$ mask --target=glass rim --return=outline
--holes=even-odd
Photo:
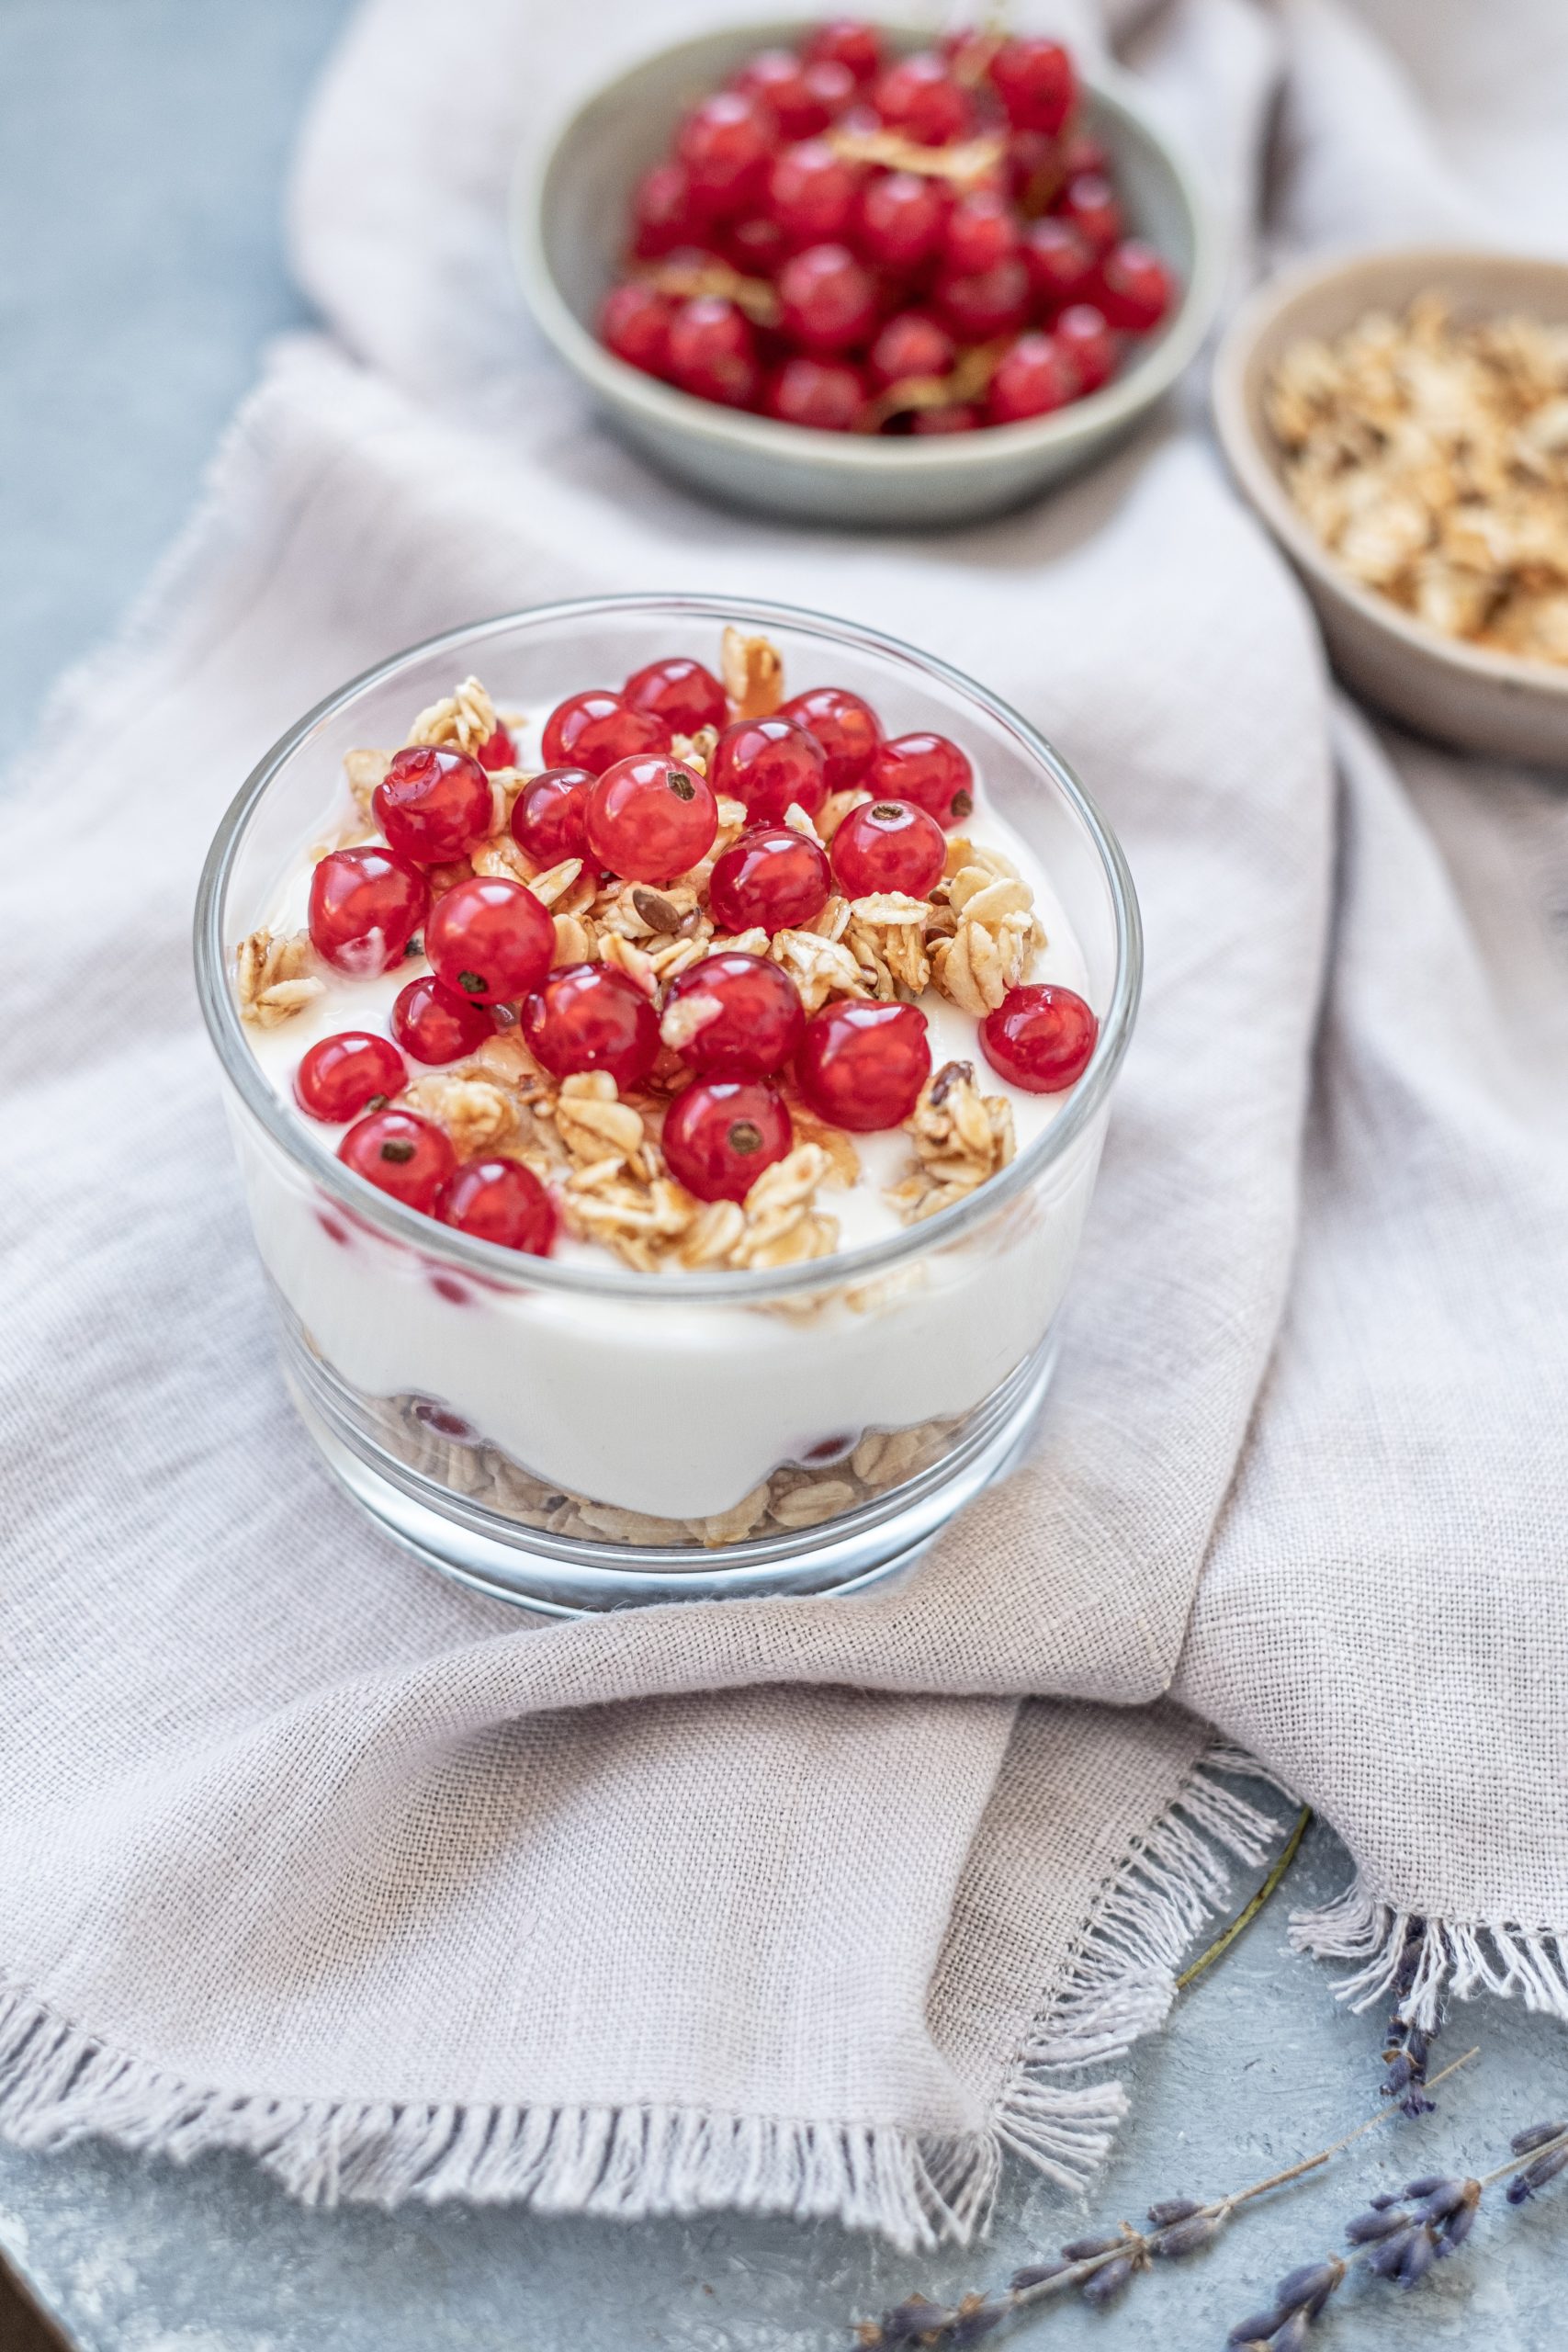
[[[1067,762],[1021,713],[956,667],[889,634],[801,606],[697,594],[637,592],[567,600],[514,610],[444,631],[377,662],[321,700],[278,739],[252,770],[220,820],[203,865],[195,905],[194,950],[197,999],[219,1063],[244,1105],[284,1155],[354,1215],[388,1237],[506,1288],[643,1301],[759,1304],[775,1296],[853,1283],[885,1273],[955,1238],[1012,1201],[1077,1141],[1104,1100],[1125,1055],[1140,996],[1143,963],[1141,922],[1131,874],[1117,838]],[[351,1170],[304,1127],[268,1081],[248,1041],[230,978],[221,926],[227,888],[250,821],[269,788],[314,731],[364,692],[433,654],[459,651],[507,628],[635,614],[784,629],[864,651],[939,681],[984,711],[1050,775],[1089,835],[1111,895],[1117,969],[1093,1055],[1067,1108],[1000,1172],[962,1200],[893,1236],[778,1270],[667,1273],[573,1264],[521,1253],[448,1227],[393,1199]]]

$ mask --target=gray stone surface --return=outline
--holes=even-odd
[[[1152,2196],[1235,2188],[1326,2143],[1374,2109],[1381,2020],[1335,2007],[1324,1972],[1284,1954],[1282,1902],[1179,2003],[1168,2031],[1139,2051],[1128,2076],[1135,2106],[1120,2154],[1082,2213],[1020,2168],[1005,2185],[993,2244],[981,2254],[912,2260],[834,2229],[727,2218],[624,2227],[484,2211],[304,2212],[240,2161],[206,2161],[185,2171],[90,2145],[48,2158],[0,2149],[0,2248],[84,2352],[532,2352],[794,2351],[846,2344],[849,2321],[915,2289],[953,2296],[1095,2220],[1135,2217]],[[279,172],[304,87],[343,11],[343,0],[0,0],[0,215],[6,226],[0,383],[8,617],[0,664],[13,729],[24,726],[48,677],[107,628],[189,506],[210,444],[251,376],[261,339],[299,315],[283,270],[276,224]],[[1217,2345],[1280,2271],[1334,2245],[1338,2222],[1376,2188],[1431,2166],[1485,2167],[1520,2123],[1568,2107],[1568,2048],[1560,2029],[1510,2007],[1459,2012],[1444,2041],[1483,2051],[1422,2124],[1390,2123],[1315,2178],[1255,2207],[1209,2255],[1142,2281],[1112,2314],[1051,2305],[1015,2342],[1192,2352]],[[1568,2182],[1525,2213],[1489,2211],[1465,2255],[1410,2299],[1359,2281],[1323,2326],[1324,2344],[1547,2352],[1568,2342],[1561,2282],[1568,2242]],[[1314,1830],[1287,1899],[1320,1902],[1345,1883],[1348,1862],[1330,1832]]]

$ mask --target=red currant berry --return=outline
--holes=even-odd
[[[1093,299],[1111,328],[1135,334],[1146,333],[1158,323],[1169,307],[1172,292],[1171,278],[1160,258],[1145,243],[1129,240],[1115,246],[1102,260]]]
[[[763,1081],[701,1080],[674,1097],[664,1123],[660,1145],[671,1172],[686,1190],[701,1200],[743,1200],[763,1170],[788,1154],[794,1136],[788,1112],[777,1090]]]
[[[768,182],[767,201],[769,212],[789,247],[796,249],[844,239],[854,218],[861,175],[824,141],[813,138],[784,149],[773,160]]]
[[[429,892],[425,877],[412,863],[391,849],[367,846],[332,852],[316,864],[310,883],[308,922],[311,944],[329,964],[354,978],[371,978],[395,966],[403,956],[427,910]]]
[[[1098,256],[1115,243],[1122,232],[1122,214],[1110,182],[1099,174],[1079,173],[1067,181],[1055,205],[1056,213],[1073,225]]]
[[[954,362],[955,345],[947,329],[927,312],[907,310],[887,320],[871,346],[867,366],[873,380],[882,388],[917,379],[939,379],[946,376]]]
[[[487,775],[477,761],[450,747],[426,745],[400,749],[372,797],[373,814],[391,849],[412,861],[427,865],[455,861],[490,830],[493,801]]]
[[[692,241],[698,232],[686,175],[679,164],[665,161],[653,166],[638,182],[633,198],[633,252],[638,259],[656,259]]]
[[[623,1093],[639,1085],[653,1066],[660,1050],[659,1018],[648,995],[625,973],[611,966],[582,963],[556,968],[523,1002],[519,1024],[529,1048],[546,1069],[558,1078],[600,1069],[608,1071]]]
[[[513,838],[541,871],[571,858],[587,856],[585,820],[587,800],[595,779],[592,772],[581,767],[548,768],[534,777],[513,803],[511,818]]]
[[[988,270],[1018,250],[1020,232],[1010,204],[1003,195],[980,189],[955,203],[948,216],[943,241],[943,261],[947,269],[958,276],[975,275]]]
[[[761,51],[736,75],[735,86],[744,94],[762,101],[776,124],[779,134],[786,141],[804,140],[824,126],[826,119],[808,85],[803,62],[788,50],[775,47]]]
[[[905,1003],[838,1002],[810,1019],[797,1060],[797,1080],[807,1104],[829,1123],[858,1133],[896,1127],[911,1114],[932,1065],[925,1016],[917,1007]]]
[[[835,60],[829,58],[808,62],[805,69],[806,85],[818,111],[821,127],[839,122],[855,99],[857,86],[855,77],[847,66]]]
[[[472,1052],[495,1033],[493,1020],[487,1009],[430,974],[415,978],[400,990],[393,1004],[390,1024],[396,1040],[413,1059],[427,1065],[446,1064]]]
[[[439,979],[479,1005],[513,1000],[537,985],[548,969],[554,951],[554,924],[543,905],[525,887],[505,878],[476,876],[451,888],[434,902],[426,928],[426,954]]]
[[[937,181],[920,175],[894,171],[874,176],[863,187],[852,241],[867,261],[883,269],[903,274],[919,270],[940,247],[952,198]]]
[[[1027,316],[1031,288],[1029,274],[1022,259],[1016,254],[1007,256],[988,269],[968,276],[945,275],[937,283],[934,298],[939,312],[962,343],[983,342],[1018,330]]]
[[[819,913],[832,892],[829,856],[818,842],[786,826],[759,826],[746,831],[715,862],[709,884],[709,907],[716,925],[734,934],[759,926],[770,933],[806,926]]]
[[[1080,380],[1076,368],[1052,335],[1032,332],[1021,337],[1004,356],[992,378],[987,397],[987,421],[996,425],[1028,420],[1063,407],[1078,395]]]
[[[942,874],[947,845],[942,829],[932,816],[908,800],[879,799],[855,807],[844,819],[834,835],[830,854],[834,875],[845,895],[854,899],[888,891],[925,899]]]
[[[759,213],[723,225],[717,240],[721,255],[744,277],[771,278],[781,265],[787,250],[786,241],[776,220]]]
[[[402,1057],[388,1039],[367,1032],[342,1032],[320,1040],[305,1053],[295,1074],[294,1091],[300,1107],[311,1117],[329,1124],[353,1120],[370,1106],[380,1108],[388,1098],[402,1090],[407,1075]]]
[[[542,751],[547,769],[579,768],[598,775],[616,761],[637,752],[660,750],[668,741],[668,730],[649,713],[633,709],[622,695],[609,689],[590,689],[566,698],[550,715],[543,729]]]
[[[953,79],[942,57],[924,51],[903,58],[885,69],[875,84],[873,101],[884,124],[922,145],[942,146],[960,139],[971,125],[972,107],[967,92]]]
[[[673,309],[667,297],[644,282],[631,280],[611,288],[599,312],[598,328],[600,341],[616,356],[642,371],[661,379],[669,373],[669,339]]]
[[[1087,173],[1109,178],[1111,171],[1111,160],[1109,149],[1100,139],[1083,130],[1077,130],[1067,140],[1063,161],[1064,175],[1068,179]]]
[[[556,1236],[558,1217],[548,1193],[530,1170],[513,1159],[493,1158],[470,1160],[457,1170],[442,1187],[434,1213],[449,1227],[502,1247],[539,1256],[549,1255]]]
[[[351,1170],[409,1207],[428,1213],[456,1165],[456,1150],[443,1128],[414,1114],[385,1108],[368,1114],[348,1129],[338,1146],[338,1158]]]
[[[516,765],[516,746],[509,729],[499,720],[491,734],[477,749],[474,755],[481,768],[490,773]]]
[[[734,407],[748,407],[754,401],[761,379],[753,329],[736,305],[724,297],[695,296],[678,306],[671,322],[669,346],[670,376],[680,388],[698,398]]]
[[[728,951],[710,956],[679,975],[668,990],[664,1024],[667,1038],[683,1061],[707,1078],[755,1079],[773,1075],[795,1055],[804,1032],[805,1013],[795,984],[777,964],[741,951]]]
[[[786,360],[770,379],[764,400],[766,413],[778,421],[812,429],[842,432],[852,430],[866,402],[866,387],[861,372],[849,362],[798,356]]]
[[[693,737],[705,726],[723,727],[728,705],[721,684],[704,664],[689,657],[670,657],[649,663],[627,678],[622,692],[630,707],[651,715],[669,731]]]
[[[1053,135],[1060,131],[1071,112],[1076,96],[1076,79],[1070,56],[1059,43],[1041,37],[1025,37],[1004,41],[990,63],[990,77],[1011,123],[1017,128]]]
[[[749,93],[722,90],[700,103],[682,123],[677,140],[677,157],[683,167],[694,209],[711,217],[744,211],[759,196],[776,130],[767,104]]]
[[[718,827],[715,791],[703,776],[667,755],[643,754],[618,762],[597,780],[586,805],[586,831],[591,852],[604,866],[628,880],[656,884],[670,881],[699,863],[711,846]]]
[[[987,1014],[979,1025],[980,1046],[988,1063],[1008,1081],[1028,1092],[1056,1093],[1070,1088],[1083,1073],[1094,1052],[1099,1032],[1097,1017],[1083,999],[1071,990],[1051,983],[1013,987],[998,1008]]]
[[[783,705],[778,715],[808,730],[824,752],[826,786],[830,794],[863,784],[883,741],[881,724],[873,707],[861,696],[842,687],[825,685],[807,690]]]
[[[947,828],[968,818],[974,807],[974,774],[966,754],[950,740],[934,732],[916,731],[885,742],[878,756],[874,789],[888,797],[911,801]]]
[[[1076,303],[1064,310],[1055,323],[1054,337],[1064,356],[1077,374],[1080,393],[1087,394],[1100,389],[1115,373],[1116,347],[1101,311],[1091,304]]]
[[[874,26],[860,20],[840,17],[823,23],[807,40],[802,53],[808,65],[829,62],[844,67],[858,84],[871,81],[880,70],[882,56],[880,35]]]
[[[982,419],[979,410],[971,404],[949,404],[939,408],[919,412],[910,419],[908,431],[917,437],[936,436],[974,430],[980,426]]]
[[[777,287],[783,329],[807,350],[818,355],[835,355],[866,340],[876,323],[877,291],[874,280],[845,245],[827,242],[795,254],[778,273]]]
[[[781,824],[792,804],[814,818],[827,796],[825,754],[814,737],[780,714],[765,718],[736,720],[720,734],[711,770],[715,791],[743,802],[753,823]]]
[[[1049,313],[1079,299],[1095,283],[1095,255],[1073,225],[1058,218],[1049,217],[1030,222],[1024,232],[1022,250],[1037,307]]]

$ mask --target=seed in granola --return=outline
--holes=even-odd
[[[814,737],[786,718],[777,715],[735,721],[721,732],[715,752],[712,773],[716,790],[744,803],[750,824],[781,824],[793,803],[813,818],[827,796],[825,754]]]
[[[411,1208],[430,1213],[441,1189],[457,1166],[457,1153],[444,1129],[416,1114],[391,1109],[375,1111],[350,1127],[338,1146],[338,1158],[355,1173]]]
[[[705,727],[723,728],[728,713],[724,686],[703,663],[688,657],[671,657],[651,662],[626,678],[623,691],[626,701],[635,709],[650,715],[673,733],[694,738]]]
[[[799,1086],[808,1104],[826,1120],[858,1133],[895,1127],[910,1115],[932,1065],[925,1014],[912,1004],[875,1002],[836,1003],[822,1010],[808,1023],[797,1063]]]
[[[1098,1020],[1091,1008],[1075,992],[1054,983],[1012,988],[997,1009],[987,1013],[980,1026],[980,1045],[987,1061],[1006,1080],[1028,1092],[1056,1093],[1072,1087],[1087,1068],[1098,1040]]]
[[[423,745],[399,750],[372,797],[373,813],[390,849],[426,866],[459,857],[490,831],[493,800],[487,775],[477,760],[450,746]]]
[[[425,878],[411,861],[378,844],[329,853],[312,870],[309,903],[309,935],[318,954],[339,970],[353,978],[372,978],[398,964],[424,918],[429,897]]]
[[[836,882],[851,899],[881,893],[897,893],[923,900],[942,876],[947,844],[940,824],[926,810],[908,800],[879,798],[854,808],[839,828],[832,843],[831,861]]]
[[[975,786],[972,763],[960,747],[942,735],[919,730],[886,741],[880,748],[873,781],[877,793],[915,803],[946,829],[965,820],[973,811]]]
[[[788,1111],[775,1089],[762,1082],[703,1080],[675,1097],[665,1119],[660,1144],[671,1173],[686,1190],[701,1201],[743,1201],[764,1171],[789,1152],[793,1136]]]
[[[494,1016],[486,1007],[429,973],[409,982],[395,999],[389,1022],[394,1038],[414,1060],[431,1067],[449,1063],[477,1051],[494,1033]]]
[[[353,1120],[368,1109],[379,1108],[403,1087],[406,1072],[401,1055],[389,1040],[366,1032],[342,1032],[318,1041],[304,1055],[295,1074],[295,1095],[301,1108],[312,1118],[331,1124]]]
[[[513,806],[511,829],[513,840],[538,868],[549,868],[567,859],[584,857],[588,852],[585,824],[587,799],[595,778],[585,767],[549,768],[531,779]]]
[[[473,1237],[528,1254],[548,1256],[555,1238],[558,1218],[549,1196],[535,1173],[518,1161],[505,1158],[472,1159],[455,1170],[437,1196],[434,1213],[443,1222]]]
[[[808,926],[827,904],[832,888],[829,860],[819,843],[782,823],[749,829],[716,860],[709,884],[709,905],[716,924],[724,932],[738,935],[756,926],[768,933]]]
[[[795,984],[777,964],[750,954],[729,952],[707,956],[679,976],[669,988],[660,1035],[695,1071],[711,1078],[754,1079],[774,1075],[794,1056],[805,1029],[805,1013]]]
[[[592,854],[614,872],[633,883],[668,884],[699,863],[715,841],[718,820],[715,794],[705,778],[665,754],[646,753],[619,760],[599,776],[588,798],[585,823]]]
[[[607,689],[592,689],[569,696],[553,710],[543,729],[542,751],[547,768],[581,767],[598,776],[622,758],[664,750],[670,731],[649,712],[634,710],[622,695]]]
[[[583,963],[554,969],[522,1002],[520,1026],[526,1045],[545,1069],[560,1078],[592,1070],[607,1070],[623,1095],[643,1083],[660,1051],[660,1023],[651,1001],[635,981],[611,965]]]

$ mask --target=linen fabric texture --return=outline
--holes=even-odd
[[[940,537],[848,537],[728,515],[664,483],[604,433],[518,311],[503,243],[513,157],[583,82],[721,12],[605,0],[592,23],[505,0],[366,0],[320,90],[294,182],[297,266],[326,323],[274,352],[186,538],[123,638],[60,689],[3,812],[8,958],[5,1572],[0,1629],[0,2130],[38,2147],[96,2132],[171,2154],[243,2146],[305,2196],[506,2198],[621,2215],[724,2204],[836,2215],[908,2242],[976,2230],[1008,2153],[1074,2180],[1102,2155],[1122,2105],[1114,2060],[1165,2014],[1182,1946],[1269,1831],[1234,1774],[1239,1748],[1335,1824],[1359,1866],[1342,1904],[1297,1924],[1303,1944],[1354,1959],[1366,1998],[1384,1989],[1413,1919],[1425,1922],[1416,2007],[1487,1984],[1568,2015],[1567,1603],[1561,1530],[1568,1515],[1568,830],[1560,779],[1450,755],[1380,729],[1335,694],[1302,594],[1224,481],[1202,425],[1200,386],[1122,453],[1026,514]],[[773,597],[874,622],[976,673],[1058,741],[1108,809],[1138,878],[1149,971],[1042,1432],[1025,1465],[962,1518],[908,1588],[875,1599],[695,1605],[541,1626],[430,1577],[377,1538],[329,1481],[285,1402],[188,969],[188,909],[206,842],[241,776],[301,709],[389,651],[473,616],[577,594],[664,587]],[[1338,240],[1437,234],[1568,248],[1568,194],[1554,150],[1568,98],[1568,22],[1547,2],[1176,0],[1067,22],[1078,40],[1114,41],[1211,172],[1242,286],[1266,257]],[[69,916],[38,884],[73,843]],[[1261,211],[1265,124],[1275,106],[1271,209]]]

